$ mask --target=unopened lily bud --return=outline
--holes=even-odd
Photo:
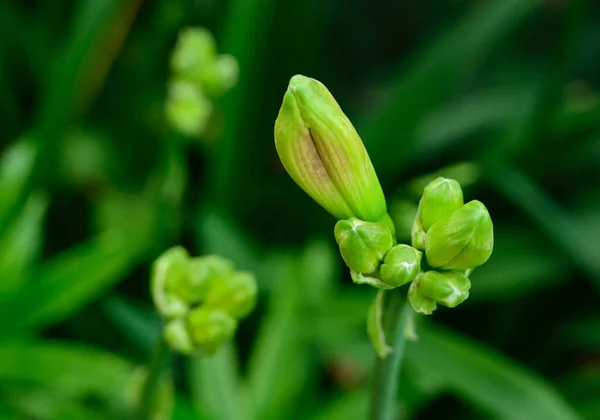
[[[421,289],[421,279],[424,274],[419,274],[415,280],[411,283],[408,294],[408,301],[412,308],[418,313],[425,315],[429,315],[433,313],[437,307],[437,305],[435,301],[429,298],[424,295]]]
[[[173,247],[162,254],[154,263],[151,281],[152,298],[159,312],[167,318],[185,315],[189,307],[188,303],[178,295],[169,291],[170,285],[188,281],[189,275],[188,265],[189,261],[189,256],[186,250],[181,247]]]
[[[380,268],[380,278],[386,283],[396,287],[406,284],[414,280],[420,271],[420,264],[422,256],[422,252],[408,245],[398,244],[392,248],[385,256],[384,261]]]
[[[229,275],[217,277],[212,283],[205,300],[205,303],[212,307],[221,309],[225,311],[234,318],[239,319],[249,314],[253,309],[256,303],[257,293],[257,285],[254,276],[248,272],[236,272]]]
[[[420,289],[422,294],[433,300],[437,303],[453,309],[468,298],[471,285],[469,280],[463,273],[456,271],[447,271],[443,272],[431,271],[424,273],[420,280]]]
[[[223,54],[218,56],[214,63],[207,66],[202,75],[202,85],[208,95],[214,98],[221,96],[232,88],[237,82],[239,74],[239,67],[237,61],[232,55]]]
[[[164,327],[163,334],[164,339],[171,349],[180,353],[186,354],[190,354],[194,352],[195,348],[184,318],[177,318],[168,322]]]
[[[411,242],[413,247],[420,250],[425,250],[426,240],[427,235],[423,229],[420,220],[416,218],[413,225],[411,232]]]
[[[475,200],[466,204],[445,218],[434,224],[427,233],[426,244],[426,254],[428,263],[433,267],[449,270],[465,270],[479,266],[487,261],[493,251],[493,225],[489,213],[486,208],[481,202]]]
[[[200,82],[203,73],[207,67],[215,62],[216,58],[216,46],[215,41],[211,33],[207,30],[203,28],[186,28],[180,32],[171,57],[171,64],[172,70],[178,77],[197,82]]]
[[[201,306],[191,312],[187,319],[188,328],[194,347],[208,353],[213,353],[223,344],[233,337],[237,327],[237,321],[222,309],[218,309],[207,306]]]
[[[213,105],[205,96],[199,86],[192,82],[185,80],[176,80],[169,83],[165,111],[166,117],[170,125],[177,131],[184,135],[192,137],[201,134],[207,127],[213,109]]]
[[[438,221],[448,216],[453,212],[464,205],[462,190],[459,183],[454,180],[441,177],[438,177],[425,187],[419,204],[418,215],[422,228],[426,232]]]
[[[357,132],[326,87],[318,81],[301,75],[291,77],[274,129],[276,149],[284,168],[299,186],[320,205],[339,220],[355,217],[364,221],[384,223],[393,233],[394,226],[387,214],[385,198],[369,156]]]
[[[358,273],[372,273],[378,268],[386,253],[391,249],[394,244],[394,240],[391,231],[385,226],[378,223],[366,222],[355,218],[351,218],[347,220],[341,220],[336,223],[334,230],[334,235],[339,246],[342,257],[350,269]]]

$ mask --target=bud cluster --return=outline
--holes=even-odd
[[[464,205],[462,189],[456,180],[439,177],[426,186],[420,201],[412,231],[412,243],[414,247],[424,251],[427,263],[432,270],[421,273],[411,285],[409,292],[409,301],[416,311],[425,314],[431,314],[438,304],[453,308],[468,298],[470,286],[468,272],[487,261],[493,251],[493,226],[489,213],[484,205],[475,199]]]
[[[152,297],[157,309],[167,322],[164,331],[164,338],[173,349],[188,354],[198,351],[213,353],[219,346],[233,337],[239,320],[247,315],[255,306],[257,291],[256,280],[250,272],[236,271],[233,264],[228,260],[218,256],[190,257],[184,248],[176,246],[166,251],[154,262],[151,284]]]
[[[373,166],[359,135],[332,95],[322,83],[304,76],[296,75],[291,78],[275,126],[275,145],[282,164],[294,181],[311,197],[338,220],[333,232],[342,256],[355,283],[367,284],[380,289],[392,289],[412,282],[409,291],[409,302],[418,313],[430,314],[440,304],[450,307],[458,305],[467,298],[470,286],[467,271],[484,263],[490,256],[493,246],[493,227],[488,211],[480,201],[474,201],[464,204],[462,191],[458,181],[438,177],[426,187],[421,198],[412,230],[412,246],[397,243],[394,224],[387,211],[386,201]],[[421,271],[422,259],[424,266],[430,270]]]
[[[226,54],[217,54],[215,41],[211,33],[203,28],[194,27],[184,29],[180,32],[175,46],[171,56],[171,66],[172,76],[168,86],[167,100],[165,110],[167,119],[173,128],[180,133],[191,137],[200,135],[207,127],[213,108],[213,101],[231,89],[237,82],[239,70],[237,62],[234,57]]]

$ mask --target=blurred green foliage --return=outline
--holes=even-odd
[[[472,273],[471,299],[453,312],[442,310],[416,324],[420,340],[407,345],[398,398],[403,418],[600,419],[600,135],[600,4],[591,0],[412,0],[400,1],[148,0],[2,1],[0,15],[0,419],[63,419],[130,418],[137,366],[146,364],[161,327],[149,300],[149,264],[166,248],[180,242],[197,254],[218,253],[257,275],[260,294],[259,309],[242,323],[235,342],[213,358],[177,359],[173,365],[175,419],[363,419],[367,414],[369,376],[374,356],[364,326],[373,290],[352,284],[334,247],[333,220],[294,184],[278,162],[273,143],[273,126],[289,77],[300,72],[325,82],[362,135],[392,208],[409,209],[418,199],[423,183],[441,174],[468,183],[469,195],[485,201],[495,223],[496,248],[489,262]],[[206,26],[215,36],[219,50],[236,58],[240,69],[238,85],[216,102],[206,133],[199,139],[183,139],[170,129],[164,118],[170,55],[180,29],[191,26]]]

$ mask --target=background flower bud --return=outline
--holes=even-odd
[[[203,28],[187,28],[180,31],[178,38],[171,57],[171,66],[173,73],[179,77],[198,82],[201,82],[202,74],[206,67],[213,64],[216,59],[216,46],[215,41],[211,33],[207,30]]]
[[[204,302],[212,307],[221,309],[225,311],[234,318],[238,319],[243,317],[250,313],[256,304],[257,290],[256,280],[252,274],[248,272],[235,272],[235,273],[219,276],[213,281]]]
[[[233,56],[225,54],[222,54],[217,57],[215,61],[206,67],[202,74],[202,86],[210,97],[216,98],[222,95],[232,88],[237,82],[239,74],[239,67],[237,62]]]
[[[455,271],[447,271],[443,272],[431,271],[424,273],[420,280],[420,289],[423,295],[433,300],[437,303],[453,309],[468,298],[471,285],[469,279],[462,273]]]
[[[164,326],[163,335],[164,339],[172,350],[185,354],[191,354],[194,350],[194,346],[185,322],[183,318],[178,318],[170,321]]]
[[[420,271],[420,264],[422,256],[422,252],[408,245],[398,244],[392,248],[385,256],[384,261],[380,268],[380,277],[384,282],[393,286],[400,286],[413,281]]]
[[[151,279],[151,292],[153,300],[158,310],[163,316],[168,317],[180,316],[186,313],[188,309],[188,303],[178,295],[169,291],[170,285],[188,281],[189,275],[188,267],[189,261],[189,256],[187,252],[184,248],[177,246],[166,251],[154,262]]]
[[[208,353],[213,353],[223,344],[232,338],[237,327],[237,321],[224,310],[207,306],[203,306],[192,311],[187,319],[188,326],[194,347]]]
[[[476,267],[486,262],[493,250],[493,225],[489,214],[486,208],[481,202],[475,200],[466,204],[447,217],[434,224],[427,234],[426,243],[426,254],[428,263],[433,267],[449,270],[464,270]]]
[[[408,301],[412,308],[417,312],[421,314],[428,315],[432,314],[438,306],[435,301],[425,296],[422,292],[420,283],[422,278],[423,274],[420,274],[411,284],[409,289],[408,296]]]
[[[387,213],[384,195],[369,157],[358,134],[331,94],[324,85],[316,80],[300,75],[291,78],[274,129],[276,148],[282,163],[288,173],[300,187],[324,208],[338,219],[346,219],[353,217],[372,222],[379,222]]]
[[[166,118],[173,129],[187,136],[196,136],[204,132],[208,124],[213,109],[213,105],[205,96],[201,88],[194,83],[186,80],[174,80],[169,83],[165,111]]]
[[[394,244],[394,240],[391,231],[385,226],[378,223],[366,222],[355,218],[351,218],[347,220],[341,220],[336,223],[334,230],[334,235],[339,246],[341,255],[349,268],[359,273],[372,273],[378,268],[386,253],[391,249]]]
[[[438,177],[425,187],[419,205],[418,214],[423,230],[426,232],[438,221],[448,216],[464,204],[462,190],[459,183],[454,180],[441,177]]]

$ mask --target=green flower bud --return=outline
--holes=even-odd
[[[426,254],[428,263],[433,267],[449,270],[465,270],[479,266],[487,261],[493,251],[493,225],[489,214],[486,208],[481,202],[475,200],[466,204],[447,217],[435,223],[427,233],[426,244]]]
[[[401,286],[414,280],[420,271],[420,264],[422,256],[422,252],[408,245],[398,244],[392,248],[385,256],[384,261],[380,268],[380,277],[384,282],[396,287]]]
[[[387,213],[385,199],[375,171],[362,141],[351,123],[326,87],[316,80],[300,75],[291,77],[274,129],[276,148],[282,164],[288,173],[301,188],[331,214],[340,220],[355,217],[365,221],[383,223],[393,232],[394,227]]]
[[[420,280],[420,289],[422,294],[432,300],[440,304],[450,308],[454,308],[468,298],[471,285],[469,279],[462,273],[455,271],[438,272],[436,271],[429,271],[424,273]]]
[[[189,307],[188,303],[178,295],[168,291],[168,284],[185,282],[189,274],[188,268],[189,256],[186,250],[181,247],[173,247],[162,254],[155,262],[153,266],[151,281],[151,292],[153,300],[159,312],[166,317],[175,317],[184,315],[187,311]]]
[[[459,183],[455,180],[439,177],[426,186],[419,204],[418,214],[423,230],[426,232],[438,221],[446,217],[464,205],[462,190]]]
[[[163,336],[169,347],[175,351],[185,354],[192,354],[195,349],[184,318],[177,318],[168,322],[163,329]]]
[[[417,218],[414,223],[412,228],[411,235],[411,242],[413,247],[420,250],[425,250],[426,246],[426,239],[427,235],[424,230],[419,219]]]
[[[224,54],[218,56],[215,62],[207,66],[202,75],[202,86],[210,96],[215,98],[221,96],[232,88],[237,82],[239,74],[239,67],[237,62],[233,56]]]
[[[208,353],[213,353],[224,343],[233,337],[237,327],[237,321],[222,309],[218,309],[207,306],[203,306],[193,310],[187,319],[187,325],[194,347]]]
[[[166,117],[170,125],[177,131],[187,136],[196,136],[202,133],[206,128],[212,113],[213,105],[204,95],[199,87],[192,82],[183,80],[176,80],[169,83],[165,111]]]
[[[428,315],[432,314],[438,306],[435,301],[429,298],[424,295],[421,289],[421,280],[423,275],[421,272],[417,277],[411,284],[409,289],[408,296],[408,301],[412,308],[417,312],[421,314]]]
[[[341,220],[336,223],[334,230],[334,235],[339,246],[342,257],[350,269],[358,273],[371,273],[376,271],[387,252],[391,249],[394,244],[394,239],[389,229],[383,225],[378,223],[366,222],[355,218],[351,218],[347,220]]]
[[[221,309],[225,311],[234,318],[239,319],[249,314],[256,304],[257,290],[257,285],[254,276],[248,272],[238,272],[224,276],[220,276],[213,282],[204,302],[212,307]]]
[[[172,70],[177,76],[177,77],[199,82],[206,67],[212,65],[216,59],[216,47],[214,39],[211,33],[207,30],[203,28],[187,28],[180,31],[178,38],[171,57],[171,64]]]

